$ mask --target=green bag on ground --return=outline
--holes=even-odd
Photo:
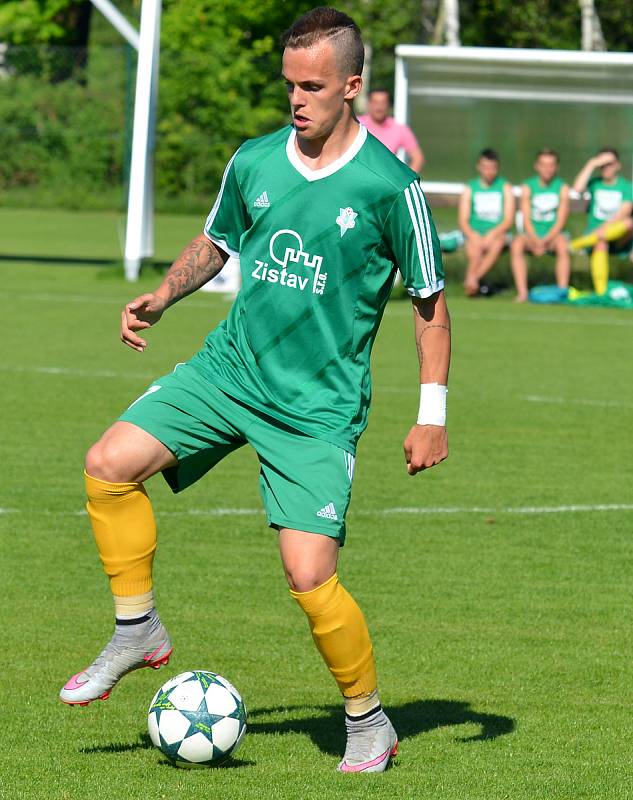
[[[601,296],[591,292],[582,292],[571,287],[568,292],[567,303],[574,305],[586,305],[608,307],[633,309],[633,285],[618,281],[608,281],[607,292]]]

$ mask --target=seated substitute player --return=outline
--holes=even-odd
[[[397,748],[396,733],[380,705],[371,640],[362,611],[337,579],[337,556],[345,536],[345,516],[350,499],[356,443],[366,424],[370,395],[369,353],[398,267],[411,296],[422,383],[419,417],[403,442],[408,473],[412,475],[447,458],[445,408],[450,349],[450,323],[443,291],[443,273],[437,235],[416,175],[357,123],[352,104],[362,85],[363,46],[358,27],[348,16],[330,8],[316,8],[299,18],[284,36],[283,70],[294,124],[242,145],[228,163],[217,198],[201,234],[186,247],[156,291],[136,297],[122,312],[121,339],[140,353],[147,344],[137,333],[157,323],[166,309],[217,274],[229,256],[239,254],[244,284],[226,320],[209,334],[202,348],[192,359],[151,385],[89,451],[86,458],[87,507],[98,549],[114,595],[116,623],[113,638],[90,666],[73,676],[60,692],[64,703],[79,704],[105,698],[119,679],[133,669],[165,663],[173,646],[154,608],[151,571],[157,536],[152,510],[143,482],[160,470],[175,493],[191,485],[231,452],[249,442],[257,451],[261,466],[260,487],[269,525],[277,530],[281,557],[292,595],[307,616],[314,641],[344,697],[347,744],[339,769],[344,772],[383,772]]]
[[[555,271],[557,287],[564,288],[569,287],[570,265],[567,237],[562,233],[569,214],[569,188],[558,175],[559,159],[557,152],[545,147],[537,154],[534,166],[535,174],[523,182],[520,206],[524,222],[525,233],[514,236],[511,247],[512,269],[517,293],[516,302],[525,302],[528,298],[528,269],[526,251],[538,256],[551,252],[555,253],[556,259]]]
[[[603,148],[596,156],[588,160],[575,179],[573,186],[574,190],[581,194],[586,190],[589,194],[587,229],[585,235],[572,241],[570,246],[575,250],[591,248],[591,273],[595,292],[600,295],[607,292],[609,269],[609,252],[621,253],[629,250],[633,232],[633,221],[631,217],[633,209],[633,184],[619,175],[621,168],[618,151],[611,148]],[[595,170],[600,170],[600,177],[591,177]]]
[[[412,130],[406,125],[398,123],[390,114],[391,106],[391,97],[389,91],[382,89],[372,89],[368,96],[367,114],[359,116],[359,122],[365,126],[367,130],[396,155],[403,149],[407,157],[409,165],[413,171],[419,174],[425,162],[424,155]]]
[[[466,238],[467,267],[464,284],[465,291],[470,297],[479,294],[481,280],[495,264],[506,243],[506,235],[513,225],[515,206],[511,183],[499,175],[499,157],[496,151],[488,148],[480,153],[476,166],[478,176],[467,183],[460,198],[458,209],[458,224]]]

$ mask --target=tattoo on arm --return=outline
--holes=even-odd
[[[224,260],[220,251],[210,240],[202,236],[196,238],[186,247],[167,273],[165,281],[169,288],[172,300],[176,300],[194,291],[209,280],[219,273],[224,265]]]
[[[420,339],[424,333],[428,330],[432,328],[439,328],[444,329],[450,332],[452,330],[451,329],[450,325],[440,324],[431,324],[424,326],[424,327],[420,335]]]
[[[429,324],[424,326],[421,331],[419,335],[416,339],[416,343],[419,361],[420,365],[422,365],[423,359],[423,354],[422,337],[426,331],[432,328],[437,328],[445,330],[450,334],[451,330],[450,324],[445,324],[435,323],[433,324]]]

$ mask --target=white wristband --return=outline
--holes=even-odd
[[[420,403],[417,422],[418,425],[428,425],[445,426],[446,422],[446,408],[447,386],[436,383],[428,383],[420,385]]]

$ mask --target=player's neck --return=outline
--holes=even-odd
[[[359,131],[359,125],[356,119],[351,115],[341,120],[328,136],[315,139],[303,139],[298,132],[295,139],[295,149],[300,160],[311,169],[315,170],[324,168],[341,158],[354,143]]]

